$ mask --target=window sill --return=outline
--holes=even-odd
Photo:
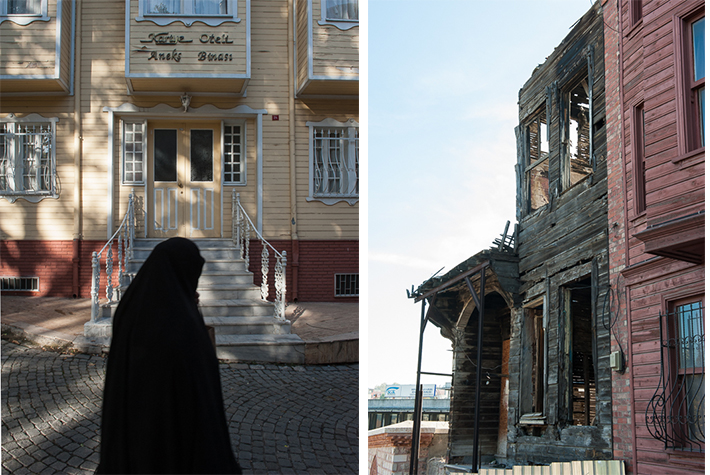
[[[193,16],[177,15],[144,14],[146,15],[140,15],[135,18],[136,22],[149,21],[154,23],[159,26],[166,26],[174,22],[178,21],[189,27],[196,22],[201,22],[209,26],[215,27],[227,22],[240,23],[241,19],[231,15],[195,15]]]
[[[314,197],[310,196],[305,200],[309,202],[319,201],[327,205],[332,205],[342,201],[346,202],[351,206],[356,204],[359,200],[359,196],[351,197]]]
[[[359,25],[359,21],[343,20],[322,20],[317,22],[319,26],[333,26],[343,31],[346,31],[354,27]]]
[[[674,157],[671,161],[675,164],[681,164],[681,166],[688,166],[696,163],[698,161],[693,159],[702,157],[704,160],[704,147],[701,147],[690,152]]]
[[[49,21],[51,17],[44,15],[6,15],[0,16],[0,24],[7,21],[20,25],[25,26],[30,24],[36,21]]]
[[[37,203],[43,200],[49,198],[56,199],[60,198],[58,194],[53,194],[49,192],[40,194],[38,193],[12,193],[0,192],[0,198],[6,198],[10,203],[14,203],[18,199],[24,199],[29,202],[33,203]]]

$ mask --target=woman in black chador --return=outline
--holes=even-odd
[[[223,405],[218,361],[206,328],[197,307],[196,290],[204,262],[196,245],[187,239],[173,238],[157,245],[140,270],[120,302],[113,319],[113,336],[107,363],[102,417],[100,463],[96,473],[176,473],[224,474],[242,473],[232,451]]]

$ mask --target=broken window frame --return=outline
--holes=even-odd
[[[519,424],[525,426],[542,426],[546,424],[547,391],[548,371],[548,326],[549,321],[547,295],[543,294],[523,305],[523,334],[526,338],[523,342],[520,374],[522,378],[531,378],[525,381],[520,380],[519,405],[521,414]],[[527,387],[534,400],[530,404],[522,398],[528,397]],[[526,364],[526,358],[530,364],[531,371],[527,372],[521,367]],[[539,315],[534,311],[539,310]]]
[[[564,377],[567,381],[566,389],[567,421],[570,425],[581,426],[595,426],[597,410],[596,405],[597,397],[598,361],[596,353],[596,332],[594,326],[596,319],[594,302],[596,302],[595,282],[597,277],[595,272],[594,275],[583,276],[560,287],[561,308],[564,313],[563,325],[565,329],[563,338],[561,358],[564,363],[561,369],[564,373]],[[573,298],[572,291],[585,289],[587,280],[589,284],[589,315],[590,325],[588,329],[590,333],[590,352],[589,356],[592,366],[592,379],[584,381],[586,386],[583,392],[585,399],[583,408],[585,416],[584,424],[575,424],[574,398],[575,388],[574,378],[575,364],[574,356],[575,342],[575,322],[580,320],[573,315],[572,308]],[[592,394],[593,389],[594,398],[588,395]],[[587,385],[590,381],[594,386]]]
[[[561,162],[563,190],[566,190],[583,181],[594,173],[593,156],[592,114],[593,106],[592,100],[593,82],[589,80],[592,76],[592,56],[591,49],[588,53],[587,69],[585,74],[580,74],[568,83],[567,87],[563,89],[560,97],[561,103],[560,111],[561,115],[560,120],[562,130],[560,135],[561,143]],[[588,110],[586,115],[581,114],[577,115],[578,120],[574,120],[571,116],[573,93],[581,87],[588,97]],[[579,138],[581,134],[575,130],[573,135],[577,137],[573,151],[572,125],[582,123],[581,119],[585,119],[588,139],[586,158],[572,158],[580,156]],[[575,180],[572,169],[575,162],[584,169],[588,169]]]
[[[525,178],[527,209],[528,212],[533,212],[548,205],[550,201],[550,178],[549,174],[550,162],[550,146],[549,107],[543,106],[532,115],[532,119],[528,120],[525,126],[525,138],[526,142],[525,155]],[[546,186],[540,185],[545,188],[543,195],[536,194],[535,176],[543,176],[547,171],[547,179]],[[542,196],[539,204],[535,199],[536,196]],[[547,151],[543,150],[543,144],[545,144]]]

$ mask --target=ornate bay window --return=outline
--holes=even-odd
[[[36,114],[32,114],[21,119],[16,119],[12,114],[6,118],[0,120],[0,195],[13,202],[18,198],[23,198],[32,202],[37,202],[47,197],[58,197],[56,174],[56,148],[55,143],[57,118],[47,119]]]
[[[227,21],[237,22],[241,21],[237,15],[237,0],[139,0],[139,14],[135,21],[151,21],[161,26],[165,26],[175,21],[180,21],[189,26],[197,20],[211,26],[217,26]]]
[[[358,201],[359,193],[359,140],[358,123],[351,119],[344,123],[331,119],[326,119],[318,123],[308,122],[310,134],[309,153],[310,160],[309,169],[309,194],[308,201],[318,200],[328,204],[333,204],[339,201],[346,201],[352,205]]]

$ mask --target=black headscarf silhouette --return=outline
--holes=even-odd
[[[202,317],[198,311],[195,295],[204,260],[194,242],[181,238],[172,238],[157,245],[143,265],[118,305],[113,320],[113,335],[107,363],[102,416],[100,462],[96,473],[242,473],[232,451],[223,405],[218,361]]]

